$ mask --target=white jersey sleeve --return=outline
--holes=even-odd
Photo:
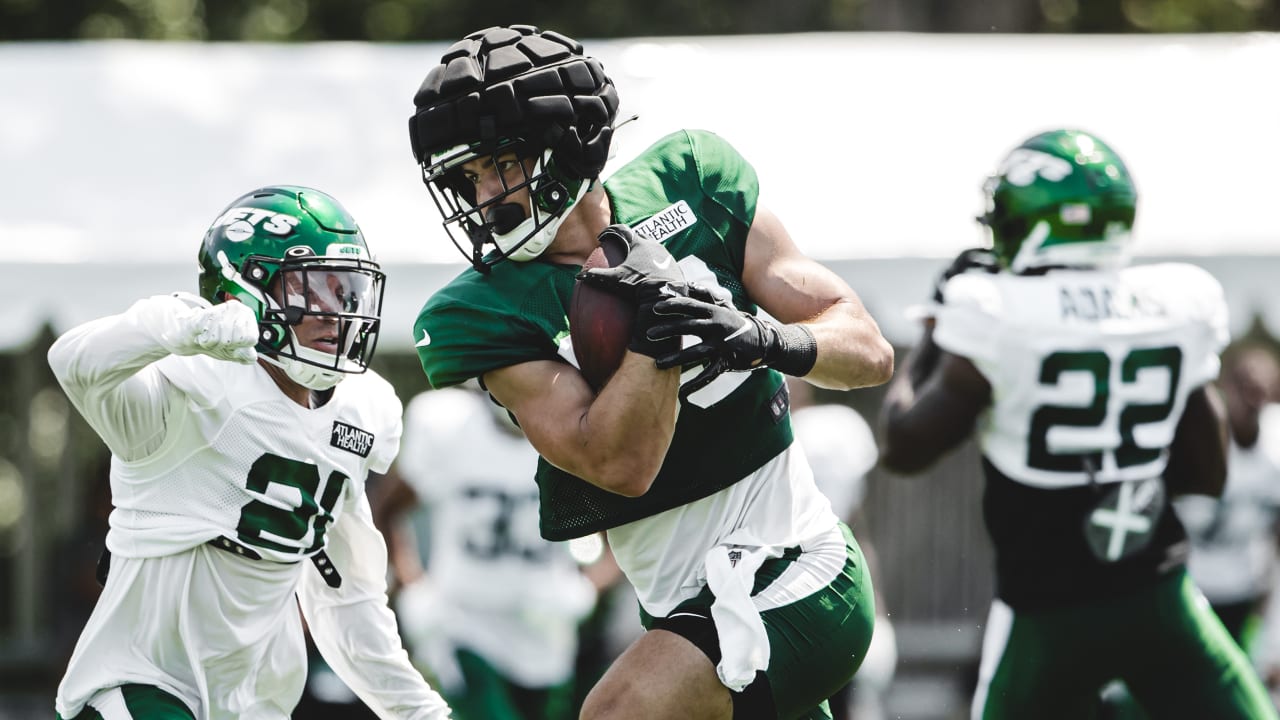
[[[1209,272],[1195,265],[1180,263],[1164,263],[1131,268],[1124,272],[1126,280],[1133,288],[1135,292],[1153,298],[1159,298],[1166,308],[1170,316],[1184,318],[1186,325],[1186,360],[1183,370],[1189,385],[1194,388],[1217,379],[1220,371],[1220,354],[1230,340],[1228,321],[1228,310],[1222,286]]]
[[[944,305],[937,311],[934,339],[942,349],[970,360],[992,386],[992,405],[978,420],[978,439],[985,456],[1005,475],[1036,487],[1058,487],[1149,478],[1162,474],[1174,433],[1190,392],[1217,377],[1220,353],[1227,340],[1227,311],[1221,287],[1209,273],[1193,265],[1168,263],[1109,270],[1052,270],[1041,275],[961,274],[944,286]]]
[[[980,369],[991,366],[999,360],[996,348],[998,335],[1001,330],[1000,318],[1004,316],[1004,298],[989,274],[968,273],[955,276],[944,287],[944,303],[935,310],[936,323],[933,338],[938,345],[949,352],[969,359]]]
[[[50,367],[73,404],[115,455],[123,460],[138,460],[155,451],[164,442],[166,418],[173,404],[182,400],[182,396],[152,364],[169,355],[163,338],[173,335],[189,316],[190,306],[174,294],[140,299],[123,313],[87,322],[64,333],[51,347],[48,354]]]
[[[386,549],[381,535],[374,525],[367,500],[362,493],[352,493],[347,499],[345,510],[331,529],[327,546],[327,555],[342,578],[340,588],[329,587],[318,572],[306,569],[299,584],[298,597],[315,642],[326,661],[346,684],[382,719],[435,720],[449,717],[449,710],[443,699],[433,690],[413,666],[401,644],[395,617],[387,604],[386,585]]]
[[[378,473],[386,473],[396,459],[401,448],[401,441],[404,429],[403,418],[403,406],[392,385],[384,379],[369,370],[362,376],[355,376],[364,381],[361,386],[362,391],[372,395],[371,407],[376,408],[382,420],[382,433],[380,441],[373,444],[369,460],[369,470]]]

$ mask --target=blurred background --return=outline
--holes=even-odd
[[[849,280],[900,352],[910,349],[919,329],[904,311],[929,295],[934,277],[959,250],[984,242],[977,224],[983,179],[1020,139],[1050,127],[1078,127],[1099,134],[1125,157],[1141,192],[1135,249],[1141,260],[1175,258],[1200,264],[1224,282],[1234,337],[1269,343],[1280,314],[1279,96],[1274,80],[1280,53],[1280,0],[987,0],[976,4],[930,0],[668,0],[444,2],[440,0],[0,0],[0,348],[0,720],[51,716],[55,686],[98,590],[91,572],[103,543],[109,506],[104,447],[68,404],[46,366],[44,353],[58,332],[90,318],[123,310],[138,296],[195,288],[195,253],[206,226],[230,200],[255,187],[282,182],[316,187],[336,196],[358,219],[389,277],[377,367],[407,400],[426,387],[409,339],[412,321],[426,297],[464,267],[442,229],[409,151],[406,128],[416,87],[453,39],[492,24],[529,23],[571,34],[601,59],[620,90],[623,116],[639,116],[618,132],[609,172],[673,129],[701,127],[724,135],[758,168],[764,201],[777,212],[802,248]],[[854,534],[876,548],[881,599],[896,628],[899,663],[883,707],[889,718],[964,718],[992,587],[989,545],[982,527],[977,453],[967,445],[923,477],[899,478],[872,469]],[[881,390],[818,396],[819,401],[850,405],[874,425]],[[604,632],[598,617],[583,633]]]

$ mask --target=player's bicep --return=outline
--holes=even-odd
[[[842,304],[851,310],[862,312],[862,305],[855,292],[838,275],[800,251],[779,219],[765,207],[759,207],[748,234],[744,258],[743,282],[749,296],[772,316],[783,322],[792,323],[811,320],[835,306]]]
[[[77,405],[85,419],[103,440],[112,453],[123,460],[130,461],[143,459],[160,447],[164,441],[167,418],[180,410],[186,398],[156,368],[147,368],[115,385],[89,388],[78,400]]]
[[[991,391],[990,384],[971,362],[965,358],[944,352],[939,360],[937,369],[916,392],[913,401],[899,412],[893,413],[885,422],[881,461],[884,466],[898,472],[917,472],[927,467],[945,453],[961,443],[973,430],[977,418],[990,403]]]
[[[88,423],[118,457],[125,460],[138,460],[157,449],[163,441],[166,418],[172,407],[179,407],[184,397],[153,363],[164,356],[165,352],[129,346],[122,350],[112,345],[112,340],[128,333],[128,325],[123,316],[113,316],[86,323],[63,334],[52,346],[48,355],[49,365],[67,396]]]
[[[743,282],[749,297],[768,313],[784,323],[803,323],[812,335],[818,350],[816,362],[805,377],[810,382],[821,387],[844,389],[882,384],[890,379],[893,365],[892,349],[852,288],[834,272],[800,252],[778,219],[766,209],[759,207],[748,236],[744,262]]]

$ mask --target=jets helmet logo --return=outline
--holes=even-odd
[[[1019,148],[1010,153],[1000,169],[1000,174],[1012,185],[1023,187],[1032,184],[1039,177],[1052,182],[1060,182],[1072,173],[1072,164],[1066,160],[1043,152],[1023,148]]]
[[[234,242],[241,242],[253,237],[256,228],[282,237],[290,234],[299,223],[299,219],[292,216],[263,209],[248,207],[236,207],[228,210],[214,222],[213,227],[225,227],[224,234],[227,239]]]

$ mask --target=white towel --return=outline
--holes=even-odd
[[[719,680],[730,690],[740,692],[755,679],[757,671],[767,669],[770,659],[770,649],[766,630],[751,597],[755,574],[766,559],[781,556],[781,549],[753,543],[749,533],[734,533],[723,543],[714,547],[706,553],[704,560],[708,585],[715,597],[710,612],[718,634],[721,657],[716,669]]]

